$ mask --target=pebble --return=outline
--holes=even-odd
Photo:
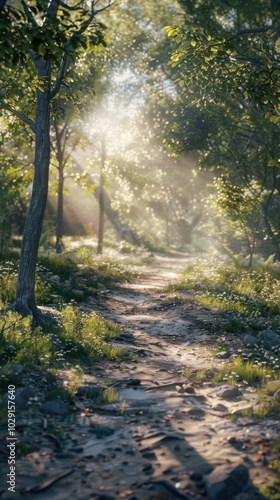
[[[111,427],[102,424],[98,424],[94,429],[95,434],[96,432],[97,437],[101,437],[100,438],[112,435],[112,433],[113,435],[115,431],[116,430]]]
[[[211,408],[213,410],[221,412],[225,412],[229,410],[228,409],[225,405],[218,403],[214,404]]]
[[[268,329],[261,331],[258,336],[258,339],[263,342],[265,346],[269,349],[270,349],[274,347],[280,347],[280,335],[278,334],[272,330]]]
[[[217,395],[221,398],[229,400],[242,397],[242,393],[241,392],[238,388],[237,386],[224,385],[220,387],[217,393]]]
[[[192,408],[187,412],[189,416],[196,417],[201,417],[205,415],[205,411],[203,409],[199,408]]]
[[[86,385],[78,387],[78,388],[76,392],[76,396],[81,397],[79,396],[91,397],[98,396],[101,392],[103,390],[101,386],[95,385]]]
[[[141,384],[141,380],[136,378],[132,379],[130,379],[126,381],[126,385],[129,386],[139,386]]]
[[[220,352],[215,355],[215,358],[218,359],[227,359],[231,356],[231,352],[229,351],[222,351],[224,352]]]
[[[186,386],[182,385],[184,386],[182,387],[185,393],[192,394],[194,394],[196,392],[194,388],[191,386]]]
[[[11,367],[11,371],[16,375],[21,375],[23,373],[24,369],[23,365],[19,364],[13,364]]]

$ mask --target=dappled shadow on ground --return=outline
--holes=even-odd
[[[101,302],[89,300],[81,306],[86,310],[95,310],[123,326],[123,334],[113,341],[138,355],[136,360],[95,362],[85,370],[82,384],[103,387],[108,386],[117,392],[115,401],[106,403],[87,397],[86,391],[75,398],[72,410],[65,417],[45,416],[32,423],[37,450],[17,460],[17,496],[21,499],[20,490],[26,499],[62,499],[67,498],[107,500],[125,498],[132,500],[174,499],[178,498],[235,499],[239,500],[262,499],[259,488],[273,477],[267,466],[268,458],[272,456],[271,444],[278,430],[277,425],[272,422],[258,424],[249,418],[241,417],[234,421],[228,417],[231,411],[244,405],[244,394],[228,400],[221,400],[216,386],[206,378],[199,379],[186,378],[182,373],[187,369],[211,370],[216,360],[208,354],[216,340],[215,331],[219,328],[212,313],[164,293],[162,289],[186,265],[187,259],[161,256],[156,259],[154,265],[143,269],[143,275],[134,283],[125,285],[121,290],[109,293]],[[211,472],[220,470],[220,491],[211,489]],[[52,421],[63,429],[66,438],[63,444],[51,430]],[[237,472],[232,481],[228,467],[232,470],[241,463],[245,466],[242,473]],[[16,498],[2,485],[2,498]]]

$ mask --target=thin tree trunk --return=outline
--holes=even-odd
[[[123,240],[135,245],[139,243],[139,241],[136,235],[131,228],[127,225],[121,222],[118,213],[112,209],[110,199],[103,186],[103,192],[104,212],[116,233],[116,234],[120,240]],[[99,200],[100,190],[98,186],[94,189],[94,195],[97,200]]]
[[[33,314],[36,323],[40,324],[44,323],[42,314],[35,304],[35,286],[36,264],[44,214],[47,200],[50,154],[50,85],[51,65],[50,61],[45,61],[41,58],[37,62],[38,75],[39,79],[44,85],[44,90],[37,89],[36,115],[35,128],[35,149],[33,185],[31,199],[24,230],[22,244],[19,267],[16,296],[16,300],[12,307],[16,311],[25,316]]]
[[[275,249],[275,260],[278,261],[280,260],[280,249],[279,242],[276,236],[275,235],[270,223],[268,212],[268,210],[271,198],[272,198],[273,192],[271,192],[267,197],[265,201],[264,202],[263,207],[264,221],[266,229],[271,239],[273,245]]]
[[[57,205],[56,228],[56,253],[59,254],[62,252],[63,218],[63,199],[64,177],[64,173],[63,152],[61,142],[61,135],[58,129],[58,125],[55,126],[56,136],[57,155],[58,167],[58,200]]]
[[[2,224],[1,239],[1,250],[0,252],[2,256],[4,252],[4,245],[5,233],[6,221],[4,220]]]
[[[97,254],[102,254],[103,249],[104,227],[104,169],[106,157],[105,142],[105,138],[103,135],[102,140],[101,163],[100,171],[99,194],[99,218],[98,237],[98,241]]]
[[[131,228],[126,224],[122,223],[117,212],[112,209],[110,199],[103,186],[103,193],[104,211],[108,219],[116,233],[117,237],[121,240],[124,240],[135,245],[139,244],[139,240],[137,236]],[[100,197],[100,191],[99,186],[96,186],[93,193],[94,197],[99,201]],[[78,170],[82,172],[83,170],[82,166],[81,166],[76,158],[73,158]]]

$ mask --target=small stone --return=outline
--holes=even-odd
[[[139,386],[141,384],[141,380],[136,378],[134,379],[130,379],[126,381],[126,385],[129,386]]]
[[[146,452],[142,454],[143,458],[151,460],[155,460],[156,459],[156,455],[155,453],[151,451],[152,452]]]
[[[222,351],[224,352],[220,352],[215,355],[215,358],[220,359],[227,359],[231,356],[231,352],[229,351]]]
[[[192,417],[201,417],[205,415],[205,411],[203,409],[199,408],[192,408],[188,411],[188,415]]]
[[[248,468],[242,463],[237,464],[239,465],[231,464],[222,465],[217,467],[208,475],[204,477],[204,482],[207,494],[210,500],[228,500],[232,499],[244,489],[248,483],[249,477]]]
[[[97,397],[102,391],[103,390],[101,386],[91,385],[89,385],[79,386],[76,392],[76,396],[81,397]]]
[[[191,386],[187,386],[183,385],[184,393],[193,394],[196,392],[194,388]]]
[[[94,430],[96,434],[97,438],[100,438],[112,435],[115,431],[116,430],[108,426],[101,424],[100,424],[96,426]]]
[[[218,403],[214,404],[211,408],[212,410],[220,412],[224,412],[228,411],[228,409],[225,405]]]
[[[121,337],[122,337],[127,340],[134,340],[134,338],[133,334],[126,332],[122,333],[121,332]]]
[[[63,416],[67,415],[68,411],[68,405],[64,402],[60,400],[55,400],[51,401],[48,401],[44,403],[42,409],[44,413],[56,415]]]
[[[196,471],[192,472],[190,472],[190,479],[194,480],[195,481],[201,481],[203,479],[203,475],[200,473]]]
[[[258,338],[252,335],[246,334],[244,337],[243,341],[245,345],[249,345],[251,347],[256,347],[259,343],[260,342]]]
[[[11,371],[16,375],[21,375],[23,372],[24,371],[24,367],[20,364],[15,364],[11,366]]]
[[[217,395],[221,398],[229,400],[238,398],[242,397],[242,393],[240,391],[237,386],[224,385],[220,387],[217,393]]]
[[[280,335],[272,330],[268,329],[260,332],[260,334],[258,336],[259,340],[262,341],[267,348],[270,349],[274,347],[280,347]]]
[[[70,452],[75,453],[79,453],[83,452],[83,447],[79,446],[75,447],[73,447],[68,449],[69,452],[72,453]]]

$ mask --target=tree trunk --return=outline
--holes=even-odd
[[[266,229],[273,245],[275,249],[275,260],[278,261],[280,260],[280,249],[279,242],[276,235],[275,235],[271,225],[270,223],[268,211],[269,211],[269,206],[273,193],[271,191],[264,201],[263,205],[262,205],[264,217],[264,221]]]
[[[120,240],[123,240],[136,245],[140,242],[139,241],[136,235],[131,228],[127,225],[122,223],[117,212],[112,209],[110,199],[103,187],[103,193],[104,211],[111,224]],[[98,200],[100,191],[99,187],[96,187],[93,194]]]
[[[32,314],[36,323],[41,324],[44,322],[42,314],[35,304],[35,286],[36,264],[44,214],[47,200],[50,154],[50,85],[51,65],[50,61],[44,61],[42,58],[36,61],[38,72],[39,81],[44,85],[44,90],[37,89],[35,132],[35,149],[33,185],[31,199],[24,230],[22,244],[19,267],[16,296],[16,300],[12,307],[16,311],[25,316]]]
[[[63,199],[64,177],[64,173],[63,152],[61,142],[61,135],[58,129],[58,125],[55,126],[56,136],[57,153],[58,169],[58,200],[57,205],[56,228],[56,253],[59,254],[62,252],[62,247],[63,225]]]
[[[99,218],[98,237],[98,241],[97,254],[102,254],[103,248],[104,226],[104,169],[106,157],[105,142],[105,138],[103,135],[102,140],[101,163],[100,171],[99,194]]]
[[[103,186],[103,193],[104,211],[111,224],[120,240],[124,240],[130,243],[135,245],[139,244],[139,240],[137,236],[131,228],[127,225],[122,223],[117,212],[112,209],[110,199]],[[93,196],[99,201],[100,194],[100,190],[98,186],[94,189]],[[82,166],[81,166],[76,158],[73,158],[78,170],[82,172],[83,170]]]

